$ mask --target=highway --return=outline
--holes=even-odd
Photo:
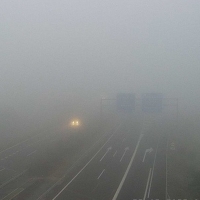
[[[2,199],[12,192],[13,191],[20,186],[25,189],[24,185],[30,184],[31,180],[31,177],[27,175],[27,172],[29,167],[32,162],[34,162],[35,156],[41,148],[45,148],[45,144],[46,145],[56,140],[55,136],[52,134],[47,134],[39,135],[39,134],[25,140],[5,149],[0,152],[0,199]]]
[[[49,191],[42,199],[55,200],[69,199],[70,200],[119,200],[154,199],[166,199],[166,153],[167,137],[161,132],[157,133],[149,131],[150,123],[147,121],[143,123],[141,130],[136,131],[126,126],[121,125],[118,129],[111,133],[107,139],[97,151],[82,162],[82,165],[77,168],[63,181],[62,181]]]
[[[138,134],[131,134],[130,130],[125,130],[124,128],[120,127],[116,132],[112,133],[106,141],[101,147],[78,172],[69,182],[64,182],[60,187],[62,188],[60,192],[54,196],[54,192],[46,199],[107,199],[111,198],[119,181],[122,176],[122,173],[125,169],[132,154],[133,154],[134,148],[137,142]],[[58,187],[53,190],[58,191]]]
[[[135,159],[131,168],[118,196],[112,200],[118,199],[116,200],[129,199],[153,199],[151,200],[158,199],[166,199],[166,145],[167,140],[165,136],[161,134],[161,135],[157,137],[153,137],[150,133],[149,135],[143,135],[143,140],[142,138],[140,146],[138,149]]]
[[[79,158],[83,149],[75,155],[72,155],[73,161],[69,159],[69,166],[63,166],[67,168],[62,172],[62,176],[55,177],[55,180],[45,180],[32,177],[27,173],[27,166],[33,159],[39,147],[40,141],[49,139],[47,137],[28,140],[5,150],[0,155],[2,167],[0,174],[3,178],[0,187],[0,199],[5,200],[11,199],[16,200],[30,199],[31,200],[91,200],[136,200],[140,199],[147,200],[166,199],[167,183],[166,177],[167,171],[166,164],[167,136],[153,128],[152,130],[152,121],[148,119],[143,121],[142,125],[135,123],[121,123],[104,135],[92,146]],[[55,141],[54,136],[48,141]]]
[[[45,134],[35,135],[34,137],[27,139],[8,148],[0,152],[1,166],[0,174],[1,178],[0,193],[0,199],[21,199],[33,199],[35,200],[40,198],[47,191],[64,175],[72,168],[77,164],[78,164],[81,159],[85,157],[85,153],[91,148],[93,143],[97,145],[99,141],[107,136],[107,132],[101,137],[102,134],[94,134],[94,137],[84,142],[77,147],[69,150],[65,153],[65,158],[63,161],[52,174],[43,177],[43,175],[32,175],[29,171],[31,165],[38,161],[38,156],[40,157],[41,152],[45,151],[50,148],[55,147],[59,144],[61,139],[67,141],[68,135],[63,135],[63,133],[55,132],[56,133],[48,134],[50,133]],[[61,154],[63,152],[59,150]],[[99,135],[100,137],[98,140]]]

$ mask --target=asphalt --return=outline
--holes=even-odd
[[[164,200],[166,196],[166,154],[167,136],[161,132],[151,131],[151,120],[147,119],[139,129],[138,126],[140,125],[123,123],[114,128],[83,157],[76,165],[71,167],[63,177],[44,184],[44,180],[34,179],[24,173],[27,169],[28,164],[33,161],[35,155],[38,150],[39,144],[41,140],[45,140],[48,138],[38,138],[18,144],[0,153],[0,199],[16,199],[55,200],[128,200]],[[35,192],[38,195],[29,195]]]
[[[30,178],[31,177],[27,175],[28,168],[31,164],[34,161],[36,153],[41,149],[41,145],[44,149],[44,142],[47,146],[47,144],[54,141],[55,139],[54,135],[38,135],[21,142],[14,145],[0,152],[0,199],[4,198],[10,193],[16,189],[21,186],[24,187],[24,185]]]
[[[64,188],[66,189],[57,196],[56,199],[103,199],[110,199],[120,180],[132,154],[133,154],[136,143],[139,136],[138,133],[132,134],[130,130],[126,131],[121,127],[114,133],[111,133],[109,137],[98,151],[82,166],[82,168],[77,169],[77,171],[69,182],[65,181],[64,183],[60,185],[52,191],[52,193],[47,196],[46,199],[54,199],[58,190]]]
[[[79,166],[79,162],[82,162],[85,157],[86,152],[90,156],[90,150],[99,145],[99,142],[106,140],[107,133],[103,134],[104,135],[95,133],[93,137],[88,140],[84,139],[81,145],[68,149],[70,143],[68,135],[63,135],[63,133],[53,133],[55,134],[39,135],[35,136],[12,146],[6,149],[1,151],[0,154],[2,169],[0,167],[0,176],[2,176],[0,180],[0,199],[17,199],[21,200],[26,199],[34,200],[39,199],[55,185],[61,178],[66,176],[66,174],[70,174],[71,171],[76,165]],[[55,169],[51,169],[53,170],[51,174],[43,176],[42,174],[32,174],[32,170],[36,167],[31,168],[34,163],[39,163],[44,156],[45,155],[49,155],[49,159],[53,156],[46,151],[52,149],[52,147],[57,147],[61,143],[66,144],[67,150],[66,148],[64,152],[60,147],[59,151],[55,149],[51,152],[57,152],[55,155],[59,153],[64,154],[60,156],[63,157],[63,160],[58,162]],[[91,145],[95,142],[96,141],[95,145]],[[33,170],[38,173],[39,167],[37,171]],[[42,157],[40,156],[42,153]]]
[[[115,133],[111,133],[109,138],[93,156],[88,158],[87,162],[85,161],[80,168],[73,172],[71,177],[69,177],[63,182],[58,185],[48,193],[44,199],[59,200],[113,200],[128,200],[149,199],[153,200],[155,199],[164,200],[166,193],[166,145],[167,137],[160,133],[148,132],[149,121],[143,124],[142,130],[138,131],[134,131],[126,127],[126,130],[122,125]],[[152,148],[152,151],[146,153],[146,156],[144,160],[145,151]],[[128,176],[124,179],[125,173]]]
[[[164,200],[166,196],[166,145],[167,140],[166,136],[161,134],[157,135],[149,134],[148,133],[144,135],[139,148],[136,155],[135,160],[130,170],[126,180],[117,199],[118,200],[130,199],[134,200],[138,199],[151,200]],[[153,151],[147,153],[145,159],[144,158],[145,150],[152,148]]]

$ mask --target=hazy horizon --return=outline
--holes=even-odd
[[[79,0],[67,1],[38,0],[30,1],[20,0],[16,1],[10,0],[1,0],[0,5],[0,53],[0,61],[1,71],[0,75],[1,95],[0,107],[3,112],[15,112],[21,121],[47,121],[62,116],[79,112],[85,113],[89,112],[90,106],[92,111],[98,110],[99,98],[113,96],[119,92],[131,92],[136,93],[138,97],[144,92],[161,92],[166,97],[179,98],[181,112],[193,115],[199,114],[200,108],[199,104],[200,100],[199,88],[200,82],[200,60],[199,56],[200,48],[200,16],[199,12],[200,2],[192,0],[143,1],[139,0],[133,1],[128,0],[122,1],[117,0],[105,1],[89,0],[83,1]]]

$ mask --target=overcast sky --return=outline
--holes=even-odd
[[[200,110],[198,106],[200,98],[200,0],[194,0],[78,0],[0,0],[0,7],[0,92],[0,108],[8,107],[20,112],[25,110],[35,116],[42,107],[53,107],[59,103],[64,108],[68,102],[76,102],[82,106],[79,101],[83,98],[86,103],[86,97],[97,99],[103,96],[109,96],[119,92],[134,92],[138,94],[146,92],[163,92],[165,96],[179,98],[184,108],[188,111]]]

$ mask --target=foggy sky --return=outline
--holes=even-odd
[[[137,0],[37,0],[32,1],[26,0],[0,0],[0,86],[1,90],[0,97],[0,109],[10,108],[20,115],[32,118],[39,114],[45,117],[58,109],[65,111],[78,107],[82,110],[82,106],[88,106],[89,102],[97,102],[100,97],[114,95],[118,92],[133,92],[139,94],[146,92],[163,92],[166,97],[180,98],[182,108],[189,112],[200,111],[200,95],[199,91],[200,79],[200,1],[196,0],[153,0],[147,1]]]

